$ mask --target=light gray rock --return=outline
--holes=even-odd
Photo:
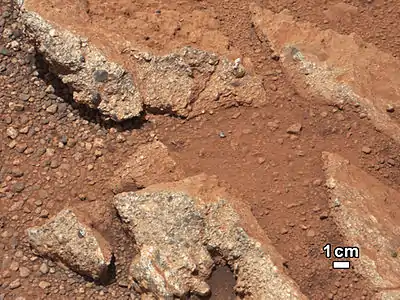
[[[250,299],[305,299],[294,282],[283,273],[282,266],[282,259],[277,253],[251,213],[246,204],[229,196],[219,184],[217,178],[200,175],[177,182],[154,185],[138,192],[122,193],[115,197],[115,206],[125,226],[135,239],[139,254],[134,258],[130,270],[130,276],[143,291],[152,293],[161,298],[184,295],[190,291],[200,295],[207,295],[209,288],[205,281],[210,275],[214,264],[210,253],[217,253],[224,258],[237,277],[236,291]]]
[[[65,209],[47,223],[39,227],[34,227],[27,230],[28,238],[31,245],[39,254],[43,256],[64,264],[74,271],[82,275],[89,276],[95,280],[106,281],[112,276],[113,258],[109,245],[99,234],[89,227],[80,222],[75,214],[71,210]]]

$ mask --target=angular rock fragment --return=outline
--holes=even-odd
[[[269,10],[263,9],[256,5],[251,5],[253,20],[260,38],[268,39],[274,51],[280,54],[282,64],[298,91],[302,95],[309,98],[322,98],[330,104],[343,108],[347,105],[359,107],[368,114],[375,127],[400,143],[400,127],[396,119],[391,117],[386,110],[388,104],[395,106],[400,105],[400,77],[398,71],[400,67],[400,60],[370,44],[363,41],[354,34],[342,35],[332,30],[322,30],[313,24],[306,22],[296,22],[287,10],[276,14]]]
[[[50,24],[37,14],[33,12],[24,11],[21,15],[28,32],[37,45],[39,53],[44,57],[49,64],[51,71],[59,76],[63,82],[72,88],[74,100],[100,110],[104,114],[116,120],[123,120],[138,116],[142,110],[142,100],[139,92],[134,84],[132,77],[119,65],[107,61],[106,57],[95,47],[87,43],[84,39],[77,36],[68,31],[60,29],[55,25]]]
[[[62,211],[47,223],[39,227],[33,227],[27,230],[28,239],[32,247],[41,255],[62,263],[67,266],[72,270],[82,275],[87,276],[99,281],[106,282],[113,276],[113,261],[114,259],[108,244],[97,232],[80,222],[75,214],[71,210],[67,209]]]
[[[285,275],[282,269],[282,260],[266,237],[248,208],[243,201],[239,201],[228,195],[216,178],[200,175],[177,182],[154,185],[137,192],[122,193],[115,196],[115,206],[126,228],[135,240],[139,254],[134,258],[130,270],[130,274],[135,283],[145,292],[151,293],[161,298],[186,295],[190,292],[200,295],[209,294],[209,287],[205,281],[210,275],[214,264],[211,254],[217,253],[224,259],[237,276],[236,292],[246,299],[305,299],[294,282]]]
[[[175,181],[181,178],[183,174],[183,172],[177,165],[173,158],[169,155],[167,147],[162,143],[157,141],[156,141],[142,145],[140,145],[133,154],[121,167],[114,172],[114,177],[111,181],[111,188],[117,193],[123,191],[136,190],[134,189],[146,187],[153,184],[163,182]]]
[[[387,186],[360,169],[352,165],[342,157],[336,154],[323,152],[324,167],[327,179],[326,183],[330,193],[331,214],[349,246],[357,246],[360,250],[360,258],[351,261],[357,271],[370,281],[377,290],[384,290],[377,299],[400,299],[400,293],[397,289],[400,278],[400,262],[397,256],[400,249],[399,235],[400,231],[400,207],[399,203],[400,193]]]

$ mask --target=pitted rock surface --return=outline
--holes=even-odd
[[[252,5],[253,20],[260,38],[265,38],[269,40],[274,51],[280,54],[282,64],[300,94],[311,99],[322,98],[330,104],[337,106],[342,109],[346,106],[361,107],[371,120],[377,129],[385,133],[400,143],[400,127],[398,121],[387,112],[388,107],[395,107],[400,105],[400,77],[398,73],[400,66],[400,61],[391,55],[380,50],[374,45],[366,43],[354,34],[342,35],[330,29],[321,31],[316,25],[306,22],[297,22],[286,10],[276,14],[271,11]]]
[[[392,299],[394,292],[400,298],[400,293],[396,290],[400,276],[400,261],[392,254],[397,252],[400,246],[399,239],[400,228],[399,215],[400,209],[398,201],[400,197],[399,192],[390,188],[363,171],[352,165],[345,159],[339,155],[325,152],[323,154],[324,166],[327,179],[326,183],[331,195],[330,199],[331,211],[337,225],[346,239],[349,245],[359,246],[361,252],[360,257],[352,262],[358,272],[370,280],[374,287],[380,290],[390,290],[381,293],[377,299]]]
[[[89,227],[79,221],[76,215],[71,210],[65,209],[47,223],[41,226],[28,229],[27,233],[30,244],[40,255],[62,263],[74,271],[82,275],[88,276],[96,280],[107,282],[110,278],[112,270],[112,254],[109,245],[99,234]]]
[[[130,275],[143,290],[153,293],[160,297],[180,296],[192,292],[201,295],[206,295],[209,289],[205,281],[212,271],[213,261],[209,253],[217,253],[224,258],[237,277],[236,291],[249,299],[305,299],[294,282],[286,276],[281,268],[281,259],[265,236],[245,204],[229,197],[224,188],[220,187],[216,178],[200,175],[177,182],[154,185],[138,192],[122,193],[115,197],[115,206],[123,222],[136,241],[140,254],[133,260]],[[249,234],[259,239],[254,239]]]

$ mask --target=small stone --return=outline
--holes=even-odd
[[[50,287],[51,285],[51,283],[45,281],[41,281],[40,283],[39,281],[39,287],[42,289],[46,289]]]
[[[313,185],[316,186],[320,186],[322,184],[322,180],[320,179],[316,179],[313,181]]]
[[[25,126],[27,127],[24,127],[19,130],[19,133],[23,134],[27,134],[29,131],[30,127],[29,126]]]
[[[314,237],[315,235],[315,231],[311,229],[310,228],[307,232],[307,237]]]
[[[49,214],[49,212],[47,210],[43,209],[42,211],[41,209],[40,216],[42,218],[48,218]]]
[[[365,147],[361,147],[363,148],[361,149],[363,153],[368,154],[370,154],[372,151],[372,149],[366,146],[363,146]]]
[[[329,216],[327,212],[322,212],[324,213],[321,213],[319,217],[321,219],[319,220],[324,220],[328,218]]]
[[[16,139],[17,138],[19,133],[18,132],[14,127],[8,127],[6,133],[8,137],[12,139]]]
[[[45,92],[49,94],[54,94],[55,92],[55,90],[53,86],[51,85],[50,85],[46,88]]]
[[[25,278],[29,276],[30,275],[30,271],[29,269],[25,267],[21,267],[19,271],[20,271],[20,277]]]
[[[124,280],[120,281],[119,280],[118,284],[120,287],[127,288],[129,287],[129,283],[126,281],[122,281]]]
[[[59,167],[60,165],[57,161],[53,160],[52,160],[50,164],[50,167],[53,169],[55,169]]]
[[[55,114],[56,113],[58,109],[58,105],[57,104],[53,104],[49,106],[46,110],[47,112],[51,114]]]
[[[49,35],[52,37],[56,37],[57,35],[57,33],[55,29],[51,29],[49,32]]]
[[[367,117],[367,114],[365,113],[360,113],[359,115],[360,119],[363,119]]]
[[[104,140],[100,138],[95,138],[93,142],[93,147],[96,148],[104,148]]]
[[[388,104],[386,108],[386,111],[390,113],[393,113],[395,110],[394,106],[390,104]]]
[[[67,136],[63,135],[60,140],[61,143],[65,145],[67,145],[68,141],[68,140]]]
[[[299,134],[302,129],[302,125],[299,123],[297,123],[292,125],[287,129],[287,133],[290,134]]]
[[[19,112],[25,111],[24,110],[24,105],[19,103],[17,103],[13,105],[13,110]]]
[[[25,143],[20,143],[16,145],[16,148],[17,152],[22,153],[28,148],[28,145]]]
[[[116,140],[118,143],[123,143],[127,140],[126,139],[122,134],[118,134],[120,135],[117,135]]]
[[[94,80],[97,82],[106,82],[108,79],[108,72],[104,70],[96,70],[93,74]]]
[[[87,142],[86,144],[85,142],[85,149],[88,151],[90,151],[92,148],[93,147],[91,143]]]
[[[39,269],[39,271],[43,274],[47,274],[49,272],[49,268],[47,264],[46,263],[42,263]]]
[[[8,123],[8,125],[12,123],[12,118],[10,116],[6,116],[5,121],[7,125]]]
[[[78,232],[78,236],[81,238],[84,238],[86,234],[85,230],[84,229],[80,229]]]
[[[282,228],[281,230],[281,234],[284,235],[288,233],[289,232],[287,228]]]
[[[103,154],[101,150],[95,150],[95,156],[98,158],[102,156]]]
[[[233,119],[237,119],[241,114],[242,113],[238,112],[234,114],[233,114],[231,118]]]
[[[5,48],[1,48],[0,50],[0,54],[4,56],[10,56],[10,52]]]
[[[16,261],[12,261],[9,268],[11,271],[16,272],[19,270],[19,263]]]
[[[13,50],[18,51],[20,50],[20,46],[19,42],[14,40],[14,41],[11,42],[10,45]]]
[[[76,140],[72,139],[68,139],[67,144],[67,146],[71,148],[75,146],[76,144]]]
[[[10,283],[9,288],[13,290],[14,289],[19,288],[21,285],[21,283],[19,279],[17,279],[15,280]]]
[[[396,165],[396,163],[394,159],[388,159],[387,161],[389,165],[394,166]]]
[[[24,174],[24,173],[21,169],[15,168],[13,169],[12,169],[11,173],[14,177],[19,178],[23,176]]]
[[[225,138],[226,136],[224,132],[222,130],[219,134],[220,139],[221,138]]]
[[[262,157],[261,157],[257,159],[258,163],[261,164],[265,163],[266,159]]]
[[[11,191],[14,193],[18,193],[22,192],[25,188],[25,184],[22,182],[18,182],[14,184],[13,184],[11,188]]]
[[[25,94],[23,93],[19,95],[19,99],[26,102],[27,101],[29,100],[30,96],[29,94]]]

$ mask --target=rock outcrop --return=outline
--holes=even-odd
[[[280,54],[282,64],[300,94],[309,98],[322,98],[330,104],[342,108],[348,105],[359,107],[365,111],[377,129],[385,133],[400,143],[400,127],[396,119],[391,117],[387,107],[400,107],[400,77],[398,71],[400,67],[400,61],[388,53],[381,51],[373,45],[364,42],[354,34],[343,35],[331,30],[321,30],[315,24],[296,22],[287,10],[276,14],[271,11],[252,5],[253,22],[261,39],[267,39],[275,52]]]
[[[382,292],[375,299],[400,299],[400,292],[398,283],[400,279],[400,262],[397,256],[400,248],[399,236],[400,232],[400,207],[399,203],[400,193],[392,189],[358,168],[352,165],[341,156],[331,153],[323,153],[324,166],[327,179],[326,183],[331,195],[330,199],[331,213],[338,227],[345,238],[348,245],[360,247],[360,258],[351,261],[357,271],[370,281],[377,290]]]
[[[24,11],[21,16],[29,34],[36,44],[38,52],[44,57],[53,73],[58,75],[64,83],[71,87],[74,99],[76,102],[85,104],[92,108],[96,108],[101,112],[115,120],[123,120],[138,116],[141,112],[143,108],[142,100],[139,92],[134,84],[132,76],[127,73],[122,67],[112,62],[108,62],[105,56],[95,47],[87,43],[86,40],[75,35],[68,31],[59,29],[47,22],[34,12],[30,12]]]
[[[146,187],[157,183],[175,181],[183,177],[183,172],[177,165],[175,161],[169,154],[167,147],[162,143],[158,141],[154,141],[150,143],[141,145],[136,150],[132,156],[127,159],[125,163],[114,172],[114,176],[111,182],[111,188],[116,193],[123,191],[128,191]]]
[[[89,227],[79,221],[78,217],[70,210],[67,209],[62,211],[47,223],[42,226],[30,228],[27,232],[29,241],[31,245],[40,255],[64,264],[72,270],[82,275],[87,276],[102,282],[107,282],[113,277],[113,257],[109,245],[99,234]]]
[[[228,195],[224,188],[220,186],[216,178],[200,175],[177,182],[154,185],[137,192],[122,193],[115,196],[115,206],[125,226],[136,242],[139,254],[133,260],[130,271],[133,282],[145,292],[152,293],[162,298],[176,296],[180,297],[189,293],[204,295],[209,294],[209,287],[205,281],[210,275],[214,264],[211,254],[217,254],[225,260],[237,277],[236,292],[247,299],[305,299],[294,282],[283,273],[281,257],[277,253],[257,223],[246,204]]]
[[[88,40],[45,20],[38,14],[33,11],[22,10],[21,17],[27,31],[37,46],[37,50],[48,63],[51,71],[61,78],[64,83],[70,87],[75,101],[96,109],[106,116],[116,121],[120,121],[139,116],[144,111],[169,114],[184,117],[192,117],[213,109],[221,107],[244,105],[262,105],[267,100],[261,77],[253,74],[247,74],[239,59],[231,62],[212,53],[190,47],[186,47],[163,56],[158,56],[139,50],[118,61],[123,61],[123,64],[117,64]],[[111,50],[114,56],[122,55]]]

